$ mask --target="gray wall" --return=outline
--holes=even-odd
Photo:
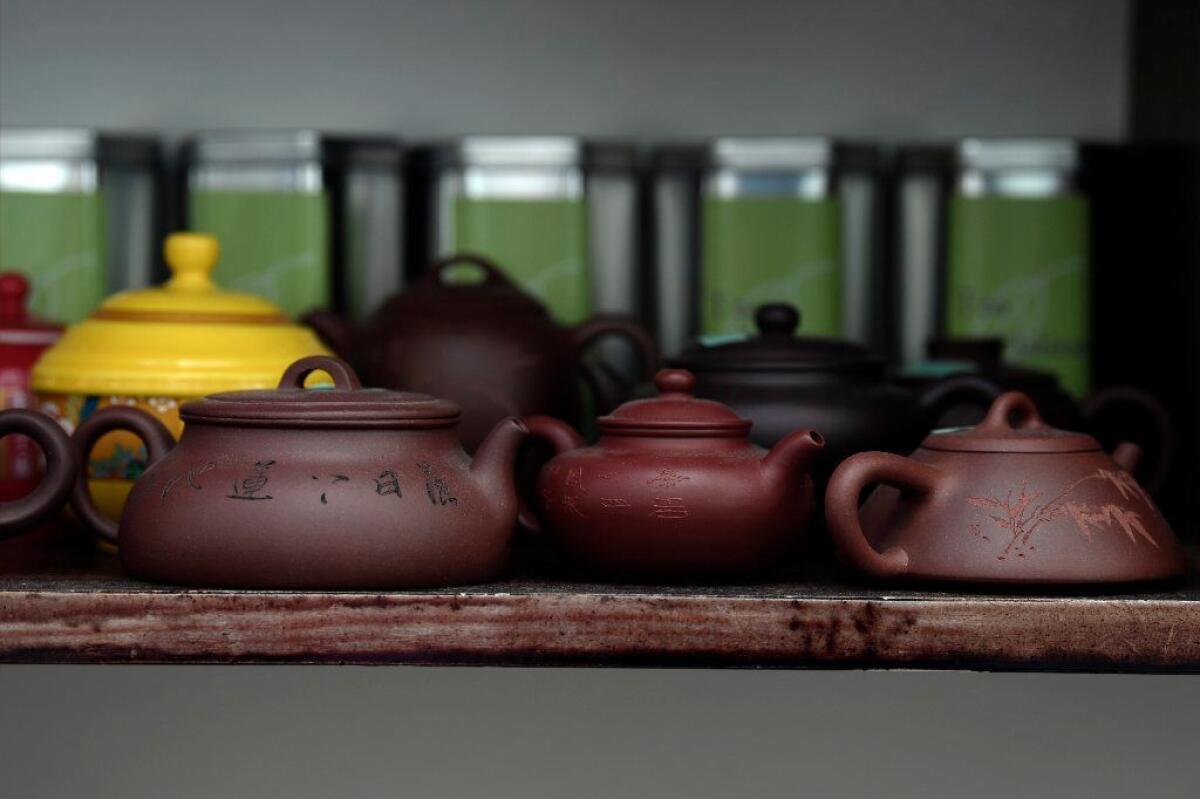
[[[448,0],[441,2],[158,0],[0,0],[0,121],[7,125],[65,123],[180,131],[219,126],[309,126],[396,131],[410,137],[469,132],[574,132],[637,137],[769,132],[829,133],[886,139],[978,133],[1119,137],[1124,129],[1127,8],[1124,0],[1008,0],[1004,2],[812,0],[806,2],[615,0]]]
[[[172,797],[437,797],[498,799],[650,797],[884,797],[888,799],[1195,798],[1200,780],[1200,680],[1190,678],[968,674],[309,668],[158,668],[14,667],[0,670],[0,793],[13,799]]]
[[[372,796],[401,794],[439,796],[837,796],[1069,797],[1194,796],[1199,779],[1200,679],[1029,675],[537,670],[7,667],[0,669],[0,795],[13,797]],[[886,139],[965,134],[1051,133],[1116,138],[1125,131],[1126,4],[1120,0],[841,2],[215,2],[0,0],[0,122],[156,129],[175,135],[193,128],[244,125],[390,130],[412,137],[451,133],[544,131],[658,137],[734,132],[821,132]]]

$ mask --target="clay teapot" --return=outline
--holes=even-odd
[[[533,529],[543,525],[572,561],[590,571],[614,577],[672,581],[737,577],[775,566],[806,526],[813,507],[813,482],[808,472],[823,443],[820,434],[807,430],[786,435],[769,453],[746,439],[751,423],[720,403],[694,398],[694,377],[686,370],[663,370],[656,375],[657,398],[631,401],[598,420],[600,439],[595,446],[585,447],[580,436],[566,423],[543,415],[526,419],[531,437],[547,440],[558,453],[546,464],[537,478],[539,522],[526,513],[522,518]]]
[[[1153,494],[1157,492],[1173,464],[1176,441],[1175,427],[1165,407],[1149,393],[1131,386],[1117,385],[1100,389],[1080,402],[1063,388],[1053,373],[1008,363],[1003,360],[1004,343],[1001,338],[932,338],[927,345],[928,361],[911,366],[895,376],[896,382],[920,391],[953,375],[960,381],[971,380],[981,387],[976,396],[961,392],[950,402],[943,403],[935,427],[974,425],[983,419],[993,399],[1006,391],[1020,391],[1034,400],[1044,420],[1053,427],[1091,432],[1103,443],[1114,445],[1121,441],[1132,441],[1142,448],[1144,455],[1138,470],[1139,481]]]
[[[850,341],[795,335],[801,316],[793,306],[781,303],[761,305],[754,314],[759,336],[714,346],[692,346],[671,363],[694,372],[698,394],[724,403],[753,422],[752,440],[769,448],[791,431],[807,425],[821,431],[827,444],[813,470],[820,487],[841,459],[864,450],[910,451],[920,441],[944,407],[965,398],[977,399],[988,388],[972,381],[951,379],[915,393],[885,380],[883,359]],[[987,392],[981,399],[988,403],[995,395]]]
[[[54,419],[42,413],[23,409],[0,410],[0,438],[16,434],[24,435],[40,447],[45,457],[46,469],[39,483],[29,492],[15,499],[0,502],[0,539],[6,539],[32,530],[56,515],[66,503],[78,474],[80,462],[70,439]]]
[[[145,441],[151,466],[133,487],[119,527],[98,512],[82,479],[77,484],[71,501],[78,514],[101,535],[119,545],[122,561],[130,576],[160,582],[207,587],[368,590],[444,586],[494,580],[505,564],[518,510],[513,474],[515,456],[527,431],[517,419],[501,420],[471,460],[462,448],[454,429],[460,414],[454,403],[424,395],[362,388],[346,362],[318,355],[297,361],[284,374],[277,389],[228,392],[185,403],[179,412],[186,423],[177,447],[161,422],[135,408],[114,406],[97,412],[75,432],[78,451],[85,452],[105,433],[118,428],[134,432]],[[318,369],[333,378],[334,389],[303,389],[304,378]]]
[[[1151,499],[1131,474],[1141,454],[1135,444],[1121,444],[1110,457],[1091,436],[1050,427],[1042,420],[1033,401],[1017,391],[998,397],[979,426],[934,431],[910,458],[879,452],[862,453],[843,462],[831,477],[824,509],[831,537],[843,561],[873,577],[996,583],[1061,585],[1119,583],[1167,579],[1184,574],[1186,564],[1180,544]],[[880,484],[859,510],[860,493],[871,484]]]
[[[548,414],[574,420],[581,416],[578,377],[582,357],[592,343],[609,334],[626,338],[637,349],[646,380],[657,366],[657,352],[651,336],[635,321],[622,317],[598,316],[568,329],[556,324],[543,306],[512,283],[494,263],[478,255],[460,254],[437,260],[420,280],[385,304],[360,330],[328,312],[312,312],[303,318],[341,355],[359,367],[368,383],[400,390],[418,391],[452,400],[462,408],[463,419],[460,432],[465,448],[473,450],[498,419],[510,415]],[[481,273],[482,282],[471,284],[450,282],[451,270],[465,264]],[[611,407],[620,400],[606,394],[596,399],[600,407]],[[601,380],[598,390],[610,384]]]

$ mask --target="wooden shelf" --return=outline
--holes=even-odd
[[[115,557],[76,553],[69,557],[0,560],[0,661],[15,663],[280,663],[570,665],[632,665],[722,667],[923,668],[971,669],[1200,672],[1200,582],[1145,593],[1070,595],[943,591],[840,584],[830,577],[809,577],[758,585],[688,588],[555,582],[536,576],[465,589],[385,593],[180,590],[125,579]]]

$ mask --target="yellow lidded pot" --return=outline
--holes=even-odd
[[[106,299],[90,317],[68,328],[61,340],[42,355],[32,371],[32,385],[39,409],[55,417],[69,433],[99,408],[115,404],[134,405],[157,416],[178,439],[182,429],[178,408],[183,401],[222,391],[275,387],[286,368],[300,357],[329,353],[312,331],[292,322],[277,306],[258,296],[221,290],[210,278],[220,252],[216,238],[196,233],[179,233],[168,236],[163,250],[173,277],[160,287],[122,292]],[[144,445],[130,433],[118,430],[101,438],[88,460],[89,483],[98,506],[107,515],[118,520],[128,492],[145,467]]]

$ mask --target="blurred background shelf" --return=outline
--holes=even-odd
[[[124,579],[115,557],[86,557],[0,576],[0,663],[277,663],[576,666],[599,665],[624,666],[1019,670],[1024,671],[1200,672],[1200,581],[1151,592],[1068,595],[897,589],[839,583],[828,577],[717,587],[648,587],[561,582],[532,578],[454,590],[374,593],[180,590]]]

